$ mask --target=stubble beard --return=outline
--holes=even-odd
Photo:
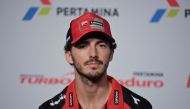
[[[100,65],[101,63],[103,66],[103,68],[99,71],[95,71],[97,70],[92,68],[90,72],[87,72],[83,71],[83,69],[82,65],[73,59],[74,61],[74,67],[77,72],[81,77],[81,78],[86,79],[92,82],[92,83],[96,83],[100,81],[101,81],[101,80],[106,74],[107,68],[109,63],[105,64],[102,64],[104,63],[100,61]],[[85,67],[85,64],[84,65]]]

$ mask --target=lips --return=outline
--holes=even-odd
[[[98,68],[98,66],[102,63],[98,61],[91,61],[85,64],[91,68]]]
[[[96,66],[100,65],[100,62],[89,62],[85,65]]]
[[[101,63],[99,62],[96,61],[92,62],[88,62],[87,65],[96,65]]]

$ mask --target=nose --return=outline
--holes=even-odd
[[[91,58],[95,58],[96,57],[97,59],[98,52],[96,47],[95,46],[91,46],[90,48],[89,46],[89,55]]]

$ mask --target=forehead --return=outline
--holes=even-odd
[[[84,36],[78,41],[77,40],[76,44],[79,43],[91,41],[99,41],[103,42],[108,43],[110,42],[108,38],[106,38],[108,37],[104,35],[106,34],[96,33],[91,33],[93,34],[88,34]]]
[[[82,40],[81,39],[78,43],[77,41],[78,44],[83,43],[90,43],[92,42],[97,43],[101,43],[99,42],[104,43],[108,43],[108,42],[102,39],[95,37],[90,37],[86,38]]]

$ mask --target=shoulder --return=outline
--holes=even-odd
[[[68,87],[64,88],[64,90],[52,98],[48,100],[39,106],[39,109],[61,109],[65,103],[65,97],[67,88]]]
[[[122,89],[124,98],[124,102],[131,106],[132,108],[133,109],[152,109],[152,106],[150,102],[144,98],[128,89],[126,87],[122,86]]]

